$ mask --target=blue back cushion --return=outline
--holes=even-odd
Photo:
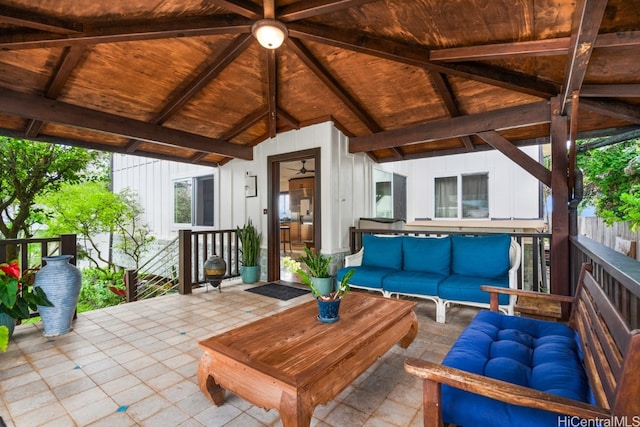
[[[403,239],[403,270],[432,273],[445,275],[449,275],[450,271],[451,251],[451,241],[449,237],[441,238],[425,238],[404,236]]]
[[[400,270],[402,267],[402,237],[381,237],[369,234],[364,234],[362,238],[362,242],[364,249],[362,264],[364,266],[368,266]]]
[[[508,234],[495,234],[497,235],[475,236],[467,236],[455,235],[451,236],[452,250],[452,273],[470,276],[491,277],[498,277],[507,274],[509,267],[509,250],[511,238]]]

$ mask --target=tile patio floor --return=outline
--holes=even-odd
[[[6,354],[0,353],[0,417],[9,427],[60,426],[240,426],[280,426],[281,422],[277,410],[265,411],[232,394],[227,394],[227,401],[221,408],[211,404],[199,390],[196,379],[197,365],[202,352],[196,343],[200,340],[310,300],[310,294],[286,302],[243,291],[250,285],[224,282],[223,291],[198,289],[191,296],[171,295],[79,314],[72,332],[52,339],[43,337],[40,324],[18,325]],[[471,308],[455,307],[448,310],[446,325],[435,324],[435,308],[432,302],[419,301],[416,310],[419,321],[419,335],[408,349],[393,348],[333,401],[316,407],[311,426],[422,426],[421,381],[409,375],[403,369],[404,360],[409,356],[439,362],[460,332],[477,311]]]

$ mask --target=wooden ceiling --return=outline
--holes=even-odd
[[[0,3],[0,134],[213,166],[225,164],[234,158],[252,159],[254,146],[279,133],[330,120],[350,138],[350,152],[365,152],[378,163],[497,148],[504,150],[549,140],[550,99],[558,96],[561,114],[574,115],[577,131],[584,135],[613,134],[640,126],[640,1],[622,0],[264,0],[111,0],[103,2],[80,2],[73,0],[9,0]],[[252,23],[264,17],[273,17],[287,25],[289,37],[276,51],[262,48],[251,34]]]

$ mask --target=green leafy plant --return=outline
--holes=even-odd
[[[8,315],[14,319],[28,319],[30,316],[30,310],[37,310],[37,305],[48,307],[53,306],[42,289],[34,287],[33,283],[35,279],[35,271],[32,269],[26,270],[22,275],[18,260],[7,263],[0,264],[0,311]]]
[[[0,325],[0,350],[5,353],[8,346],[9,338],[9,331],[7,327],[3,325]]]
[[[257,230],[253,225],[250,218],[244,227],[238,227],[236,232],[241,243],[242,265],[245,266],[257,266],[260,252],[260,247],[262,240],[262,234],[257,232]]]
[[[302,283],[310,288],[312,293],[315,297],[324,301],[334,301],[343,297],[346,293],[350,291],[349,280],[355,272],[355,269],[351,269],[345,274],[340,282],[337,290],[328,294],[324,295],[316,288],[307,272],[302,269],[300,262],[296,261],[289,257],[283,257],[281,261],[284,268],[291,273],[297,274],[299,276]]]
[[[305,255],[299,258],[300,261],[308,267],[311,277],[324,278],[330,277],[328,269],[331,261],[331,257],[327,257],[318,251],[312,252],[308,247],[304,247]]]

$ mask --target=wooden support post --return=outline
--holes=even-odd
[[[552,168],[552,225],[551,248],[551,281],[550,288],[552,293],[563,295],[570,295],[569,264],[569,214],[568,210],[569,198],[569,190],[567,182],[568,164],[567,142],[569,137],[567,122],[567,117],[561,115],[560,99],[556,97],[551,99],[551,146]]]
[[[126,289],[126,296],[127,302],[137,301],[137,292],[138,278],[136,270],[126,270],[124,278]]]
[[[61,245],[60,248],[60,254],[68,255],[72,255],[73,257],[69,262],[75,266],[77,262],[77,243],[75,234],[65,234],[60,236]]]
[[[179,278],[179,283],[178,290],[180,294],[192,294],[192,260],[191,243],[192,235],[191,230],[179,230],[179,270],[178,274]]]

